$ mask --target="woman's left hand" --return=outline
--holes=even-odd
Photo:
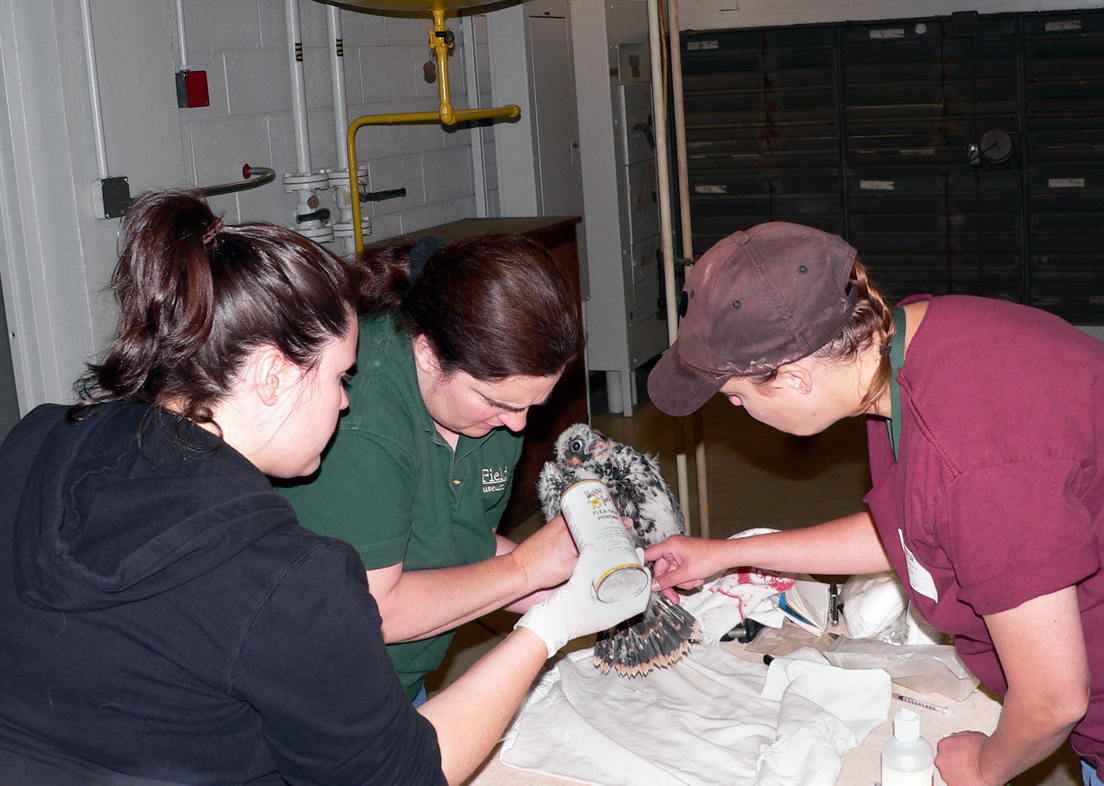
[[[983,616],[1008,682],[998,726],[990,736],[974,731],[951,735],[940,742],[936,763],[944,780],[952,786],[1000,786],[1055,751],[1086,712],[1090,694],[1090,671],[1075,585],[1033,598],[1009,610]]]
[[[949,735],[938,742],[935,763],[944,781],[950,786],[993,786],[985,781],[980,772],[979,754],[982,746],[988,739],[988,735],[975,731],[967,731]]]

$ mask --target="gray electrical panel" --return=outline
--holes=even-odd
[[[662,294],[662,266],[659,261],[660,233],[647,7],[641,0],[573,0],[572,23],[590,283],[590,299],[586,306],[589,370],[606,372],[610,410],[630,417],[637,400],[634,371],[667,348],[667,332]]]

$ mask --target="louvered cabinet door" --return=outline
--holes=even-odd
[[[1073,12],[1024,17],[1025,106],[1028,172],[1029,254],[1027,284],[1030,304],[1055,312],[1076,324],[1104,324],[1104,13]]]
[[[793,221],[837,233],[843,232],[841,193],[837,43],[835,30],[828,27],[799,28],[683,35],[682,44],[689,180],[695,256],[701,254],[717,241],[735,231],[766,221]]]
[[[931,19],[844,26],[841,36],[848,222],[848,237],[882,286],[898,297],[917,292],[975,294],[1022,300],[1022,237],[1020,137],[1015,19],[983,18],[971,35],[962,35],[950,20]]]
[[[1009,299],[1050,310],[1077,324],[1104,324],[1104,10],[1037,14],[957,15],[886,22],[686,33],[682,37],[689,174],[695,255],[729,233],[768,220],[790,220],[841,234],[855,246],[877,280],[896,298],[920,292],[972,294]]]

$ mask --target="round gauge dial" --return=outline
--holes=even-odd
[[[985,161],[992,164],[998,164],[1008,160],[1012,154],[1012,142],[1008,134],[1000,129],[992,129],[985,132],[982,136],[979,143],[981,157]]]

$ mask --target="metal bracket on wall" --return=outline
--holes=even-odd
[[[106,219],[118,218],[125,215],[132,202],[130,194],[128,178],[124,176],[106,177],[99,181],[93,189],[94,207],[94,214],[97,218]]]
[[[256,188],[273,181],[276,175],[274,169],[263,167],[251,167],[247,164],[243,166],[242,173],[244,180],[212,186],[202,187],[197,189],[203,196],[207,197],[239,192]]]

